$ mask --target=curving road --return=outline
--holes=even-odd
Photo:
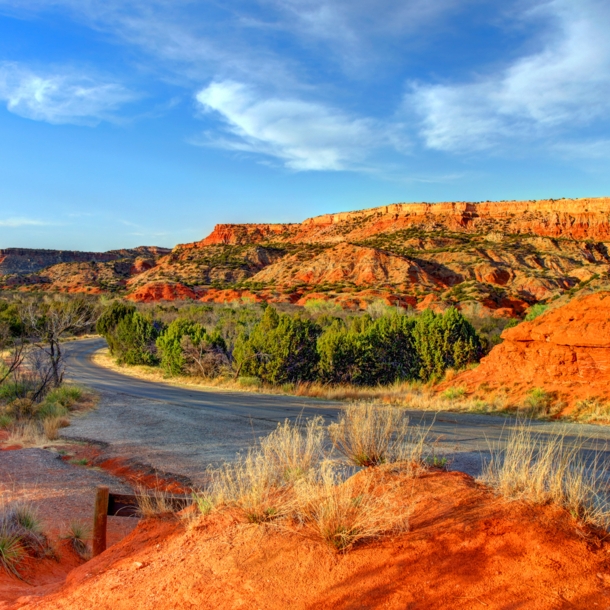
[[[100,367],[92,362],[91,355],[107,345],[103,339],[87,339],[65,344],[68,361],[68,378],[99,392],[102,397],[98,409],[76,420],[63,432],[66,437],[104,443],[109,455],[124,456],[163,471],[187,477],[196,483],[202,481],[208,466],[233,457],[236,452],[246,449],[258,438],[267,434],[281,421],[320,415],[330,421],[336,419],[341,403],[307,398],[192,388],[142,380]],[[438,452],[450,456],[452,467],[475,475],[480,472],[482,460],[489,451],[490,445],[502,444],[508,429],[515,425],[514,420],[495,416],[441,412],[437,413],[410,411],[411,421],[429,426]],[[586,437],[588,447],[604,447],[610,439],[610,428],[598,426],[533,422],[533,426],[543,435],[553,435],[565,430],[571,438]]]

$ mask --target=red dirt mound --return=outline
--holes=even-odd
[[[269,610],[362,608],[417,609],[527,608],[532,609],[609,607],[610,603],[610,544],[579,528],[568,514],[551,506],[533,507],[518,503],[505,503],[461,473],[432,472],[418,479],[400,481],[402,493],[414,499],[411,531],[379,542],[359,546],[344,555],[335,553],[301,529],[248,524],[229,513],[212,514],[191,527],[176,522],[144,521],[131,535],[95,559],[71,572],[63,589],[35,603],[19,606],[24,609],[53,610],[163,610],[257,608]]]
[[[470,390],[475,390],[484,384],[490,389],[505,387],[509,389],[511,399],[518,400],[534,387],[541,387],[550,392],[554,392],[570,406],[579,400],[589,398],[610,399],[610,292],[599,292],[574,299],[565,305],[542,315],[531,322],[525,322],[502,332],[503,343],[495,347],[476,369],[465,372],[450,382],[441,385],[440,390],[449,385],[463,386]]]

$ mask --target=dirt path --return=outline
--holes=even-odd
[[[66,533],[71,522],[76,521],[90,526],[92,522],[94,501],[97,486],[105,485],[116,493],[132,493],[131,489],[114,476],[102,470],[73,465],[61,459],[60,454],[54,451],[38,448],[0,451],[0,505],[24,503],[32,507],[41,519],[43,530],[57,551],[57,559],[38,560],[21,568],[25,579],[31,583],[20,581],[0,569],[0,609],[19,598],[36,597],[47,594],[62,585],[68,572],[82,562],[61,537]],[[108,545],[114,544],[122,539],[136,527],[138,519],[129,518],[108,517]]]

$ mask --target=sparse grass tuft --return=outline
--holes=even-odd
[[[47,439],[52,441],[59,439],[59,432],[61,428],[69,426],[69,420],[65,417],[48,417],[42,421],[44,433]]]
[[[551,409],[554,399],[553,395],[542,388],[533,388],[529,393],[525,401],[525,405],[529,415],[538,417],[551,414]]]
[[[610,501],[607,490],[607,468],[601,453],[595,452],[587,457],[581,440],[569,445],[564,433],[547,437],[533,432],[531,425],[523,424],[510,432],[504,449],[492,448],[492,457],[486,468],[482,479],[504,497],[511,499],[519,499],[538,504],[552,502],[567,509],[573,516],[588,524],[607,529],[610,525]]]
[[[227,463],[212,473],[212,492],[215,503],[239,508],[250,523],[260,523],[286,516],[291,508],[291,498],[284,480],[278,472],[277,465],[266,458],[261,451],[251,450],[244,456],[240,456],[234,463]]]
[[[318,416],[306,422],[305,426],[293,425],[287,420],[282,424],[278,424],[277,429],[261,441],[260,450],[265,460],[269,461],[277,474],[284,481],[289,483],[307,475],[309,471],[313,469],[323,457],[323,452],[325,433],[322,417]]]
[[[315,477],[301,480],[296,486],[297,509],[294,514],[304,525],[310,528],[331,547],[338,551],[346,551],[358,542],[377,538],[385,534],[407,531],[410,508],[403,495],[392,493],[378,471],[363,471],[344,480],[345,472],[331,462],[324,462]]]
[[[0,565],[6,572],[21,579],[18,569],[18,565],[24,558],[26,554],[19,536],[5,528],[0,528]]]
[[[590,397],[576,403],[573,418],[580,421],[606,423],[610,423],[610,405],[603,400],[595,397]]]
[[[443,399],[451,401],[463,398],[466,392],[465,387],[448,387],[441,395]]]
[[[91,553],[87,543],[88,538],[90,538],[91,532],[89,526],[79,521],[71,521],[66,533],[62,535],[62,538],[69,541],[73,549],[82,559],[87,560],[91,557]]]
[[[146,519],[155,518],[173,518],[175,515],[175,509],[171,500],[172,494],[159,488],[151,490],[141,486],[136,487],[136,494],[139,510],[142,517]]]
[[[407,465],[419,467],[423,464],[423,454],[426,441],[426,431],[418,427],[410,426],[407,414],[399,408],[388,406],[380,406],[369,403],[361,403],[345,406],[338,422],[330,425],[328,429],[334,447],[352,463],[361,467],[376,466],[382,464],[403,462]]]

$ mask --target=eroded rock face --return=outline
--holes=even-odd
[[[219,224],[203,241],[178,245],[170,252],[121,251],[110,255],[131,261],[128,273],[119,272],[114,262],[76,261],[73,277],[55,271],[55,266],[26,275],[4,276],[3,284],[27,290],[77,290],[79,285],[102,290],[124,291],[133,298],[151,299],[153,294],[170,295],[174,292],[144,287],[171,284],[189,285],[200,298],[233,300],[235,294],[248,294],[257,300],[276,302],[305,302],[310,294],[324,293],[326,298],[351,307],[365,307],[372,299],[428,305],[440,311],[451,305],[470,308],[474,304],[485,314],[506,317],[518,316],[533,303],[550,300],[588,282],[597,287],[610,286],[610,257],[606,241],[610,243],[610,198],[482,203],[396,204],[360,211],[326,215],[291,224]]]
[[[192,289],[179,283],[165,283],[160,282],[145,284],[126,297],[131,300],[142,302],[168,301],[190,299],[196,299],[197,295]]]
[[[542,315],[531,322],[525,322],[502,333],[503,343],[495,347],[476,369],[463,373],[447,385],[462,385],[474,391],[483,384],[489,388],[507,388],[515,401],[522,399],[532,388],[539,387],[558,394],[569,406],[584,398],[610,398],[610,292],[605,291],[574,299],[565,305]]]

